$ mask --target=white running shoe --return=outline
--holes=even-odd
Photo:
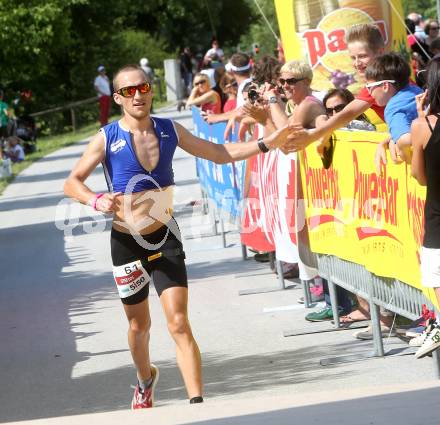
[[[433,325],[428,327],[429,331],[426,333],[425,338],[422,344],[416,353],[415,358],[419,359],[429,354],[440,347],[440,327],[437,323]]]

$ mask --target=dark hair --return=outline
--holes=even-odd
[[[124,72],[131,71],[136,71],[134,70],[141,71],[144,75],[148,81],[148,77],[143,68],[142,68],[136,64],[128,64],[118,69],[114,75],[113,80],[113,88],[115,92],[119,89],[119,88],[116,82],[119,75],[120,74]]]
[[[396,53],[388,53],[379,56],[370,63],[366,69],[365,74],[365,78],[372,81],[391,80],[395,80],[395,85],[396,90],[400,90],[409,84],[409,79],[411,71],[409,65],[401,55]]]
[[[253,66],[252,73],[253,80],[259,85],[263,84],[266,82],[271,83],[275,85],[278,78],[279,72],[281,65],[276,58],[268,55],[264,55],[263,57],[259,59],[257,63]]]
[[[433,53],[433,50],[440,50],[440,37],[436,37],[431,43],[429,47],[432,53]]]
[[[429,19],[425,24],[424,31],[426,35],[429,35],[430,29],[432,24],[436,23],[438,27],[439,25],[439,23],[434,19]]]
[[[429,111],[430,114],[436,114],[440,113],[440,57],[434,57],[429,63],[427,69],[426,83],[426,87],[428,91],[427,101],[430,106]]]
[[[333,97],[338,96],[343,99],[346,104],[347,104],[354,100],[354,96],[348,89],[334,88],[328,91],[324,97],[322,102],[325,108],[328,99]]]
[[[414,34],[415,32],[416,27],[416,23],[412,20],[408,18],[405,18],[405,21],[406,31],[408,35],[410,34]]]
[[[230,61],[234,66],[239,67],[243,67],[248,65],[250,61],[250,59],[248,55],[244,53],[240,52],[236,53],[235,53],[231,56]],[[233,71],[234,74],[248,76],[250,73],[250,68],[249,70],[241,71]]]

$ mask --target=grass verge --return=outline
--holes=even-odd
[[[24,161],[12,165],[12,175],[7,178],[0,179],[0,196],[10,182],[11,183],[19,173],[39,159],[61,148],[71,145],[92,135],[98,131],[99,127],[99,123],[95,123],[83,127],[77,131],[48,137],[39,138],[37,141],[37,151],[27,155]]]

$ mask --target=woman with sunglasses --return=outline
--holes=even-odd
[[[194,78],[193,84],[193,88],[189,97],[186,103],[186,106],[193,106],[191,105],[199,106],[203,112],[218,114],[222,112],[221,107],[222,105],[220,95],[215,90],[210,87],[209,81],[207,75],[202,73],[197,73]]]
[[[294,60],[286,63],[281,67],[278,81],[280,90],[270,84],[266,83],[266,88],[263,94],[269,105],[272,120],[278,129],[289,123],[299,124],[305,128],[314,128],[316,118],[320,115],[324,114],[324,109],[320,100],[312,94],[311,84],[313,77],[313,72],[309,65],[303,62]],[[282,100],[279,91],[282,91],[287,101],[287,106]]]
[[[426,35],[426,37],[424,41],[428,47],[431,45],[432,41],[438,37],[439,37],[439,31],[440,27],[438,22],[433,19],[429,19],[425,24],[424,30]]]

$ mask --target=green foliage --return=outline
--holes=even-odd
[[[425,19],[430,18],[437,19],[437,15],[436,2],[433,0],[402,0],[402,4],[404,11],[405,16],[411,12],[415,12],[421,14]]]
[[[277,42],[270,28],[262,16],[254,2],[255,1],[248,0],[252,6],[252,23],[249,28],[249,31],[242,36],[240,40],[240,48],[244,51],[251,53],[251,48],[253,43],[258,43],[260,50],[259,57],[266,54],[273,55],[277,46]],[[274,0],[258,0],[258,3],[276,35],[280,36],[274,3]]]
[[[252,20],[252,10],[248,0],[156,0],[152,1],[138,0],[0,0],[0,87],[5,89],[5,100],[10,103],[22,89],[30,89],[33,95],[31,100],[23,105],[27,114],[95,96],[93,82],[100,64],[104,65],[110,78],[119,67],[127,63],[137,63],[141,57],[147,57],[158,75],[163,66],[163,60],[168,57],[176,57],[181,47],[188,45],[195,51],[205,52],[209,47],[212,36],[216,34],[223,46],[236,46],[241,35],[246,32]],[[50,127],[61,131],[69,128],[70,116],[68,111],[49,118],[38,118],[39,124],[48,132]],[[78,120],[96,119],[94,110],[91,106],[78,113]]]

